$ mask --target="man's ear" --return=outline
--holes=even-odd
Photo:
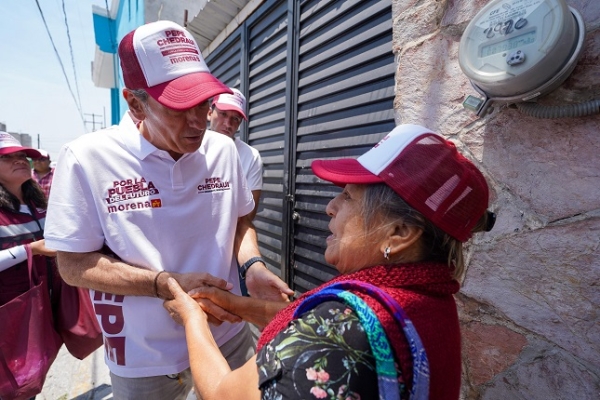
[[[145,106],[143,102],[137,97],[128,89],[124,87],[122,94],[128,105],[130,111],[135,118],[140,121],[146,119],[145,112]]]
[[[404,255],[403,259],[409,258],[420,253],[420,249],[418,245],[420,239],[423,233],[422,229],[415,226],[410,226],[400,222],[389,227],[387,234],[383,241],[381,243],[380,250],[383,254],[389,247],[389,258],[393,260],[397,255],[401,253]]]

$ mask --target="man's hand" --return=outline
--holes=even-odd
[[[257,262],[249,268],[246,274],[246,286],[251,297],[265,300],[289,302],[289,296],[294,296],[294,291],[289,288],[287,284],[269,270],[261,263]]]
[[[251,297],[265,300],[276,301],[289,301],[288,296],[292,296],[294,293],[281,279],[267,269],[263,263],[256,262],[246,271],[246,286]],[[239,265],[243,265],[247,260],[260,255],[256,233],[254,226],[249,218],[242,217],[238,219],[234,249],[234,254],[238,261]]]

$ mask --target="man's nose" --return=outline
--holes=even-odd
[[[195,128],[202,129],[206,127],[208,114],[208,109],[199,105],[189,109],[187,112],[187,116],[189,124]]]

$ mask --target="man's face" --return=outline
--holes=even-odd
[[[49,158],[39,157],[41,158],[32,159],[33,165],[34,170],[38,172],[44,172],[49,170],[50,168],[50,160]]]
[[[143,121],[141,129],[142,135],[155,146],[160,149],[168,152],[176,160],[186,153],[190,153],[198,150],[202,142],[207,126],[207,115],[209,108],[209,104],[208,100],[196,106],[186,110],[181,111],[175,110],[165,107],[148,95],[147,103],[141,105],[141,109],[135,109],[134,116]]]
[[[215,104],[210,110],[208,115],[210,122],[210,128],[215,131],[226,135],[233,139],[234,135],[238,130],[243,118],[239,112],[235,111],[230,111],[220,110]]]

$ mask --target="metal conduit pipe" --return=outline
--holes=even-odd
[[[547,106],[536,103],[527,103],[529,102],[516,103],[517,108],[522,112],[530,116],[542,119],[550,119],[572,117],[581,117],[600,113],[600,100],[591,100],[583,103],[555,106]]]

